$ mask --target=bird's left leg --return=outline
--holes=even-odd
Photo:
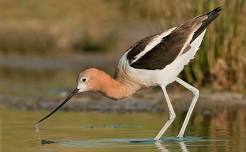
[[[172,123],[174,120],[176,116],[176,115],[173,108],[170,100],[166,90],[166,86],[161,86],[162,89],[165,97],[166,99],[167,104],[169,112],[169,118],[163,127],[159,132],[155,138],[153,139],[155,140],[159,140],[164,133]]]
[[[189,120],[193,111],[195,105],[198,99],[199,95],[199,90],[192,86],[186,82],[179,78],[177,78],[176,81],[177,82],[189,90],[193,93],[193,98],[189,108],[186,116],[180,131],[177,137],[178,137],[182,138],[184,134],[186,128]]]

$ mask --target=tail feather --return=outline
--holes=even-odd
[[[213,10],[209,12],[204,14],[204,15],[199,16],[199,17],[204,16],[208,16],[206,17],[208,18],[203,21],[201,26],[194,34],[191,41],[192,42],[206,29],[209,24],[219,16],[219,12],[223,9],[220,7],[218,7]]]

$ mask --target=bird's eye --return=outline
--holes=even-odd
[[[82,78],[82,81],[85,82],[86,80],[86,78]]]

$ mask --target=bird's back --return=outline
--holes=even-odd
[[[204,36],[207,27],[219,14],[220,6],[212,11],[200,16],[194,18],[187,21],[183,24],[177,27],[172,28],[162,33],[147,37],[138,42],[127,50],[127,51],[123,56],[119,64],[119,67],[132,77],[142,82],[147,83],[161,83],[158,81],[163,81],[163,79],[168,78],[166,80],[171,82],[170,77],[175,79],[179,73],[183,70],[184,65],[188,64],[198,50]]]

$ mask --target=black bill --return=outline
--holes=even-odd
[[[47,115],[38,121],[37,124],[41,123],[43,121],[48,118],[58,110],[67,102],[70,100],[68,99],[71,99],[74,95],[78,93],[78,89],[77,88],[73,90],[63,102],[62,102],[53,110]]]

